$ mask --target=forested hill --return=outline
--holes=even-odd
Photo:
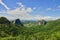
[[[44,25],[38,25],[38,22],[35,22],[30,24],[29,23],[23,24],[23,25],[26,25],[26,26],[22,26],[20,24],[14,24],[9,22],[9,20],[4,20],[5,18],[2,19],[2,20],[0,19],[1,20],[0,22],[2,22],[0,23],[0,38],[1,38],[1,40],[60,40],[60,19],[57,20],[53,20],[53,21],[48,21],[47,24]],[[26,24],[29,24],[28,27],[27,26]],[[6,25],[6,21],[8,21]],[[3,20],[3,21],[2,21]],[[4,22],[3,21],[4,21]],[[2,23],[3,22],[3,23]]]

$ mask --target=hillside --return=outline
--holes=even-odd
[[[31,24],[28,23],[24,24],[26,25],[25,27],[23,27],[19,25],[11,24],[7,25],[7,23],[4,27],[3,24],[0,24],[0,34],[1,40],[60,40],[60,20],[55,20],[53,21],[47,21],[49,22],[45,25],[40,25],[40,26],[36,23],[38,22],[30,23]],[[27,26],[26,24],[29,24],[28,26],[29,26],[28,28]],[[2,29],[3,29],[3,30],[2,31]]]

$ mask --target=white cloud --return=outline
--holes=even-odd
[[[60,10],[60,5],[58,7]]]
[[[33,11],[33,8],[27,7],[25,7],[25,5],[22,7],[23,4],[22,3],[18,3],[19,6],[21,6],[13,10],[7,10],[6,13],[8,13],[10,15],[14,16],[15,19],[18,18],[26,20],[32,19],[32,17],[29,13]]]
[[[36,8],[37,7],[32,8],[35,10]]]
[[[34,18],[37,20],[43,20],[41,19],[48,20],[56,20],[57,17],[47,16],[36,15]]]
[[[26,12],[27,11],[28,12],[32,12],[34,10],[31,8],[27,8]]]
[[[25,7],[25,5],[24,5],[20,2],[15,3],[17,4],[21,7]]]
[[[53,9],[52,8],[48,8],[45,10],[49,11]]]
[[[42,20],[42,19],[45,19],[45,20],[56,20],[56,19],[59,19],[60,17],[52,17],[52,16],[41,16],[41,15],[35,15],[35,16],[33,16],[28,13],[24,11],[22,13],[21,10],[20,10],[18,8],[14,10],[9,10],[9,11],[7,11],[7,14],[10,14],[8,16],[1,15],[1,16],[7,17],[8,19],[17,19],[18,18],[22,20]],[[4,13],[6,14],[5,12],[3,12]],[[26,9],[25,9],[26,10]],[[2,13],[2,12],[1,12]],[[10,16],[9,16],[10,15]]]
[[[21,2],[17,2],[18,5],[22,5],[22,3]]]
[[[0,4],[2,4],[8,11],[9,9],[5,3],[3,2],[1,1],[3,0],[0,0]]]
[[[56,19],[58,19],[50,16],[45,16],[37,15],[33,16],[30,14],[28,14],[37,8],[33,7],[35,8],[25,7],[26,6],[21,3],[17,3],[20,7],[17,8],[13,10],[9,10],[2,12],[0,12],[1,13],[8,14],[8,16],[6,15],[7,16],[3,15],[1,15],[7,17],[9,19],[17,19],[18,18],[22,20],[41,20],[42,19],[48,20],[52,19],[50,20]],[[51,10],[49,7],[48,10]],[[22,5],[23,5],[23,6],[22,7]],[[9,15],[10,15],[10,16],[9,17]]]

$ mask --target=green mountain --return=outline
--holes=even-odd
[[[29,23],[28,21],[26,24],[23,25],[27,25],[23,27],[19,25],[11,24],[0,24],[0,39],[3,40],[60,40],[60,18],[59,20],[49,21],[48,20],[47,24],[43,25],[38,25],[38,22]]]

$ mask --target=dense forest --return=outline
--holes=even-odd
[[[13,22],[8,20],[7,18],[3,17],[1,17],[0,20],[0,40],[60,40],[60,19],[51,21],[47,21],[47,24],[43,25],[38,25],[38,24],[37,20],[36,22],[30,22],[32,23],[29,22],[23,23],[20,21],[16,21],[16,23]],[[18,18],[18,20],[19,20],[19,19]]]

